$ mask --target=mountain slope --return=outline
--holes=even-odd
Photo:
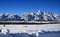
[[[37,13],[25,13],[21,16],[15,15],[4,14],[0,14],[0,21],[59,21],[60,19],[60,15],[55,14],[48,12],[43,12],[39,10]]]

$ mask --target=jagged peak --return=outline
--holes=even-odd
[[[28,21],[34,21],[32,20],[36,21],[40,20],[38,21],[54,21],[58,20],[59,22],[60,18],[59,19],[60,16],[59,15],[51,13],[52,12],[43,12],[40,10],[39,9],[37,13],[29,12],[31,13],[27,12],[22,14],[24,15],[21,16],[15,15],[17,14],[11,15],[7,13],[5,14],[0,14],[0,18],[3,17],[9,16],[6,18],[10,19],[8,18],[12,19],[11,18],[17,19],[17,18],[21,19],[22,18],[23,19],[25,19],[21,21],[27,20]],[[5,20],[4,17],[3,19]],[[22,17],[20,18],[18,17]],[[1,18],[0,20],[2,20]],[[14,20],[12,20],[12,21],[13,21]]]

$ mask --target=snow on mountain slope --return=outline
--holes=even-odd
[[[37,13],[25,13],[21,16],[15,15],[4,14],[0,14],[0,21],[59,21],[60,19],[60,15],[54,14],[50,12],[43,12],[39,10]]]

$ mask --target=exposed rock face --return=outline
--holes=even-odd
[[[54,14],[50,12],[43,12],[39,10],[37,13],[25,13],[21,16],[15,15],[17,14],[13,15],[5,14],[0,14],[0,21],[60,21],[60,16],[56,14]]]

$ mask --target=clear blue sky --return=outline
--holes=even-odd
[[[34,12],[35,13],[39,10],[44,11],[42,12],[47,11],[51,11],[52,13],[56,13],[60,15],[60,0],[0,0],[0,13],[5,14],[5,13],[14,14],[20,15],[24,13],[25,12]]]

